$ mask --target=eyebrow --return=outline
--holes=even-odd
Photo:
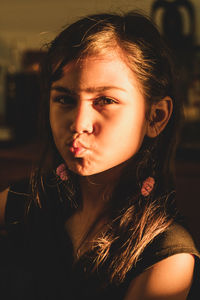
[[[100,86],[98,87],[91,87],[84,89],[79,89],[78,92],[81,92],[96,93],[94,92],[98,93],[103,92],[107,90],[115,89],[123,91],[125,91],[126,90],[120,87],[114,86]],[[71,90],[66,87],[60,86],[61,85],[56,85],[51,87],[51,90],[56,90],[56,91],[73,95],[79,94],[74,90]]]

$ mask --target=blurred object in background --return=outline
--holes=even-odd
[[[176,0],[172,1],[168,0],[156,0],[152,6],[151,14],[154,21],[159,24],[160,30],[165,40],[170,47],[173,51],[175,59],[176,65],[179,71],[178,74],[180,78],[179,83],[179,93],[180,99],[186,103],[188,102],[188,88],[190,83],[191,75],[193,71],[194,46],[195,44],[195,15],[193,6],[189,0]],[[157,15],[160,16],[160,19],[157,18]]]
[[[193,60],[192,71],[193,69],[192,75],[189,81],[188,96],[188,101],[187,105],[185,105],[184,109],[185,117],[188,122],[196,121],[200,121],[200,46],[196,46],[195,48],[194,46]]]
[[[171,48],[173,52],[178,73],[178,100],[183,103],[184,113],[185,118],[183,124],[180,139],[180,144],[177,151],[176,158],[176,187],[177,195],[176,199],[179,210],[186,219],[187,223],[191,230],[198,246],[200,247],[200,224],[199,220],[200,202],[199,190],[200,180],[200,46],[196,45],[195,25],[195,12],[193,6],[189,0],[176,0],[172,1],[162,0],[155,0],[152,6],[151,16],[160,29],[161,33]]]
[[[24,72],[29,73],[34,73],[38,74],[40,70],[40,65],[42,62],[45,56],[45,52],[33,50],[28,50],[23,53],[21,63],[21,68]]]
[[[36,133],[37,123],[37,109],[39,97],[39,84],[37,75],[33,73],[24,73],[20,72],[22,73],[7,74],[6,81],[6,90],[5,94],[6,96],[5,123],[8,127],[8,128],[12,129],[13,135],[13,139],[16,143],[20,142],[24,142],[33,138]]]
[[[38,105],[40,98],[39,67],[45,55],[45,53],[41,51],[32,51],[28,50],[23,52],[20,61],[20,65],[17,69],[14,65],[10,65],[6,74],[4,82],[5,82],[5,102],[4,121],[0,129],[0,141],[1,145],[17,144],[31,141],[37,134],[37,127]]]
[[[40,151],[37,138],[36,139],[38,130],[37,126],[38,112],[38,106],[40,99],[40,65],[44,58],[46,53],[39,50],[22,50],[19,56],[13,49],[14,56],[4,60],[2,58],[2,65],[5,65],[2,81],[3,89],[2,97],[1,101],[4,100],[3,111],[3,116],[0,121],[0,190],[5,189],[10,183],[29,177],[33,165],[38,159]]]
[[[185,118],[182,130],[180,146],[177,152],[177,158],[184,159],[192,158],[198,160],[200,159],[200,46],[196,45],[196,23],[194,7],[189,0],[176,0],[172,1],[168,0],[155,0],[152,6],[151,15],[155,23],[159,26],[161,33],[169,46],[170,46],[173,52],[175,60],[177,73],[178,73],[178,98],[183,103],[184,111],[184,116]]]

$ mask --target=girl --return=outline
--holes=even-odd
[[[52,43],[48,51],[42,70],[44,98],[42,104],[45,133],[44,138],[45,150],[37,169],[33,172],[30,182],[13,185],[1,195],[1,214],[5,219],[8,236],[4,254],[10,261],[2,262],[2,281],[8,295],[28,299],[123,299],[127,300],[150,299],[194,299],[194,291],[197,284],[196,269],[198,264],[199,254],[188,231],[177,222],[177,216],[174,204],[174,196],[172,172],[174,151],[177,139],[177,128],[180,110],[175,95],[172,63],[168,51],[157,30],[148,18],[134,12],[123,15],[107,14],[94,15],[81,19],[62,31]],[[5,269],[8,277],[5,283]],[[10,260],[16,263],[11,266]]]

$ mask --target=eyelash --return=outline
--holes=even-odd
[[[102,106],[106,105],[115,104],[117,103],[117,101],[109,97],[103,96],[100,97],[94,100],[94,105],[98,105]],[[104,103],[99,103],[102,102]]]
[[[74,101],[73,97],[64,95],[61,95],[56,97],[52,100],[55,102],[57,102],[63,105],[73,105],[75,103],[75,99]]]
[[[114,99],[109,97],[103,96],[101,96],[97,98],[93,101],[94,106],[99,106],[103,107],[105,105],[117,104],[117,100]],[[62,105],[73,105],[77,102],[76,101],[73,97],[69,96],[61,95],[54,98],[53,101],[56,102],[60,103]]]

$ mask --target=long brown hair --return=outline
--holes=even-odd
[[[38,169],[34,174],[33,187],[34,196],[39,204],[38,190],[41,185],[42,170],[47,152],[51,153],[52,168],[62,160],[54,144],[49,123],[49,91],[52,83],[61,77],[63,67],[70,61],[84,59],[87,55],[103,53],[109,51],[113,51],[117,48],[121,50],[122,58],[134,73],[140,85],[147,104],[146,118],[148,119],[150,106],[166,96],[172,97],[173,102],[173,113],[165,129],[158,137],[150,139],[146,137],[140,150],[130,161],[128,165],[124,170],[120,180],[112,195],[106,212],[109,219],[109,224],[93,243],[94,257],[94,271],[101,265],[106,264],[110,282],[122,282],[128,272],[138,260],[147,245],[151,243],[154,238],[165,230],[173,220],[172,199],[173,183],[172,170],[174,153],[177,142],[177,130],[179,122],[179,104],[176,100],[174,84],[173,66],[169,52],[158,31],[151,21],[146,17],[136,12],[132,12],[123,15],[107,14],[90,15],[74,23],[62,31],[50,45],[42,71],[44,97],[41,106],[43,111],[45,151]],[[140,193],[142,181],[149,176],[154,176],[156,183],[154,191],[150,196],[145,198]],[[75,177],[71,179],[74,185],[78,184]],[[66,190],[70,188],[66,184]]]

